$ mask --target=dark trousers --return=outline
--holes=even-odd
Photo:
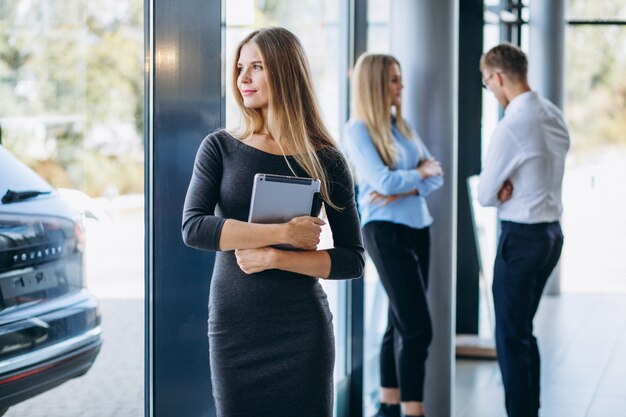
[[[389,298],[388,323],[383,339],[380,358],[381,372],[381,386],[385,388],[400,388],[401,401],[423,401],[425,366],[429,346],[432,339],[432,329],[426,296],[430,243],[429,228],[415,229],[403,225],[381,221],[373,221],[366,224],[363,229],[363,233],[365,246],[378,271],[379,277]]]
[[[559,259],[563,243],[563,236],[559,222],[531,224],[525,224],[503,221],[501,234],[495,262],[493,285],[496,325],[496,347],[505,393],[506,408],[509,417],[537,417],[540,404],[540,357],[536,338],[533,334],[533,320],[546,282]]]

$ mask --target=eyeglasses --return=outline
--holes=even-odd
[[[482,78],[481,80],[482,88],[487,89],[489,89],[488,84],[489,80],[494,76],[495,72],[492,72],[486,79]]]

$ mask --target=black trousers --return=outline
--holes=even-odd
[[[365,246],[377,269],[381,281],[389,298],[388,323],[383,339],[380,358],[381,386],[385,388],[400,388],[401,401],[423,401],[425,370],[425,364],[432,337],[432,326],[426,296],[428,278],[430,242],[429,228],[415,229],[403,225],[382,221],[373,221],[366,224],[363,229],[363,233]]]
[[[540,404],[540,357],[536,338],[533,334],[533,319],[537,310],[543,289],[560,256],[563,244],[563,236],[559,222],[531,224],[525,224],[503,221],[501,234],[495,262],[493,288],[496,323],[496,347],[505,393],[506,408],[509,417],[537,417]]]

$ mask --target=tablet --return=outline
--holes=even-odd
[[[285,223],[296,217],[309,215],[314,217],[318,216],[321,208],[320,187],[320,181],[312,178],[304,178],[257,173],[254,178],[248,222],[255,223]]]

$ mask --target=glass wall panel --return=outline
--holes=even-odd
[[[226,128],[232,128],[239,125],[239,112],[233,99],[231,71],[234,50],[239,41],[256,28],[271,26],[283,26],[298,36],[307,53],[312,70],[316,90],[325,119],[334,137],[338,138],[339,126],[339,94],[338,90],[339,80],[339,31],[338,26],[339,2],[328,0],[320,2],[311,0],[298,2],[282,1],[229,0],[224,2],[226,17],[226,104]]]
[[[379,358],[381,344],[387,321],[388,299],[379,279],[377,271],[371,259],[367,255],[364,277],[364,338],[363,355],[363,407],[364,415],[371,415],[375,413],[379,402],[380,371]],[[374,53],[390,53],[390,26],[391,2],[387,0],[368,0],[367,43],[367,52]]]
[[[479,320],[479,336],[492,339],[494,326],[491,295],[491,286],[493,274],[493,263],[496,253],[498,237],[497,209],[489,207],[482,207],[475,201],[473,206],[477,229],[480,258],[482,266],[482,275],[485,279],[480,281]],[[503,110],[492,92],[483,88],[482,103],[482,135],[481,159],[485,161],[492,135],[503,113]],[[490,12],[486,12],[483,36],[483,53],[503,42],[504,25],[497,16]],[[521,33],[521,49],[528,54],[529,38],[529,29],[528,24],[521,24],[519,29]],[[527,21],[529,14],[527,3],[523,1],[522,18]],[[486,1],[484,5],[489,6],[497,5],[499,1]],[[471,185],[476,193],[477,180]],[[476,70],[479,71],[479,62],[476,62]]]
[[[615,237],[615,231],[620,235],[626,230],[626,195],[623,191],[626,180],[626,86],[626,25],[594,26],[568,26],[566,33],[566,63],[564,109],[571,136],[571,148],[567,161],[564,183],[564,202],[563,225],[566,241],[562,257],[562,291],[607,293],[612,294],[626,294],[626,267],[622,259],[626,249],[626,240]],[[616,14],[626,9],[623,2],[590,2],[570,1],[570,8],[587,17],[595,16],[600,5],[606,4],[605,10]],[[622,3],[621,9],[615,4],[610,8],[611,3]]]
[[[339,15],[341,3],[332,0],[316,1],[311,0],[295,2],[283,0],[283,1],[228,0],[223,2],[226,19],[226,56],[225,63],[226,129],[232,129],[240,125],[240,113],[234,100],[232,85],[232,69],[235,48],[240,41],[252,31],[258,28],[270,26],[282,26],[293,32],[302,42],[310,62],[316,91],[326,123],[335,139],[339,140],[340,124],[340,114],[339,77],[340,71],[339,46]],[[327,294],[332,314],[336,345],[335,386],[346,377],[346,337],[347,304],[346,299],[346,283],[339,281],[321,281],[322,285]],[[329,226],[325,226],[322,233],[320,249],[332,246],[332,236]]]
[[[577,0],[569,0],[567,3],[567,15],[568,19],[597,20],[626,19],[626,3],[622,0],[607,0],[599,1]]]
[[[52,253],[51,247],[40,250],[42,261],[18,271],[26,277],[30,270],[39,271],[30,287],[43,283],[38,292],[25,291],[11,308],[5,308],[10,300],[4,284],[8,276],[4,265],[0,265],[0,336],[10,331],[3,326],[20,312],[40,326],[32,331],[39,335],[27,352],[37,351],[52,361],[55,357],[42,354],[44,347],[80,344],[78,339],[97,334],[97,326],[88,331],[84,323],[101,324],[103,344],[92,366],[84,376],[80,376],[87,368],[71,373],[79,377],[9,408],[8,417],[35,415],[74,417],[89,415],[143,415],[143,269],[144,261],[143,238],[143,87],[143,0],[113,0],[105,2],[87,2],[79,0],[0,0],[0,151],[6,150],[60,191],[22,203],[0,204],[0,229],[6,227],[6,211],[18,213],[30,204],[39,217],[30,224],[57,225],[44,240],[61,233],[72,242],[72,256],[77,262],[59,255],[54,262],[44,262],[43,257]],[[65,209],[58,209],[56,200],[64,200],[74,213],[68,217],[74,224],[70,233],[63,232],[58,223],[42,219],[68,215]],[[15,191],[23,178],[18,172],[1,172],[7,161],[0,158],[0,182]],[[0,341],[0,380],[4,379],[7,355],[13,360],[22,354],[11,352],[5,338]],[[29,387],[57,378],[53,367],[40,369],[41,380],[28,382]],[[8,241],[4,230],[0,230],[0,254]],[[3,394],[10,389],[10,382],[3,380]],[[27,373],[22,373],[22,381],[30,381]],[[68,281],[78,284],[65,290]],[[79,364],[75,357],[66,364]],[[25,354],[23,363],[30,363]]]
[[[391,4],[390,0],[368,0],[367,9],[367,51],[374,53],[389,53],[390,49],[390,33],[389,26],[391,10]]]
[[[481,268],[481,278],[479,282],[479,337],[487,339],[493,338],[494,328],[491,295],[491,285],[493,273],[492,267],[496,252],[497,238],[497,214],[495,208],[486,208],[478,205],[475,197],[478,180],[474,179],[470,184],[472,194],[474,197],[472,203],[473,216],[475,223]],[[482,127],[481,161],[485,160],[491,137],[499,119],[501,110],[495,96],[489,91],[483,88],[482,101]],[[483,53],[500,43],[500,33],[501,29],[499,24],[485,24],[483,35]],[[475,62],[475,69],[479,72],[479,62]]]

